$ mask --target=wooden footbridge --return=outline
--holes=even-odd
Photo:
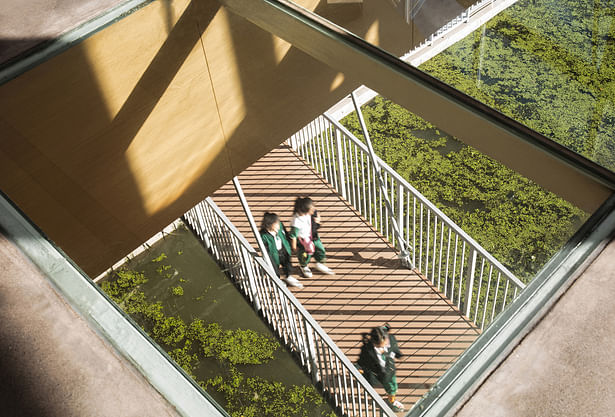
[[[328,265],[337,273],[333,276],[320,274],[312,268],[314,275],[311,279],[302,278],[294,261],[296,275],[306,286],[302,289],[291,289],[297,298],[352,362],[357,359],[361,343],[361,334],[378,325],[389,322],[405,356],[399,360],[397,375],[399,387],[398,397],[408,408],[424,394],[480,333],[479,329],[427,279],[417,272],[402,267],[393,247],[349,202],[344,200],[310,165],[287,146],[282,144],[240,174],[239,179],[255,220],[259,223],[264,211],[274,211],[288,225],[296,196],[309,196],[314,200],[323,220],[320,236],[327,250]],[[227,183],[212,196],[213,200],[253,246],[258,247],[232,183]],[[377,389],[383,395],[383,389]]]

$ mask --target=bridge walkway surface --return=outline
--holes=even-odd
[[[427,391],[479,334],[478,329],[428,281],[418,273],[402,267],[392,246],[346,201],[318,174],[304,161],[284,144],[267,154],[239,175],[239,181],[258,226],[265,211],[272,211],[278,214],[285,225],[289,226],[294,200],[297,196],[311,196],[323,220],[319,233],[327,252],[327,263],[337,274],[332,276],[321,274],[313,269],[314,275],[309,279],[300,276],[296,258],[292,259],[295,273],[304,285],[303,289],[291,289],[296,297],[353,363],[357,360],[361,345],[361,333],[369,331],[372,327],[389,323],[405,356],[397,361],[398,399],[404,403],[407,409]],[[253,246],[258,247],[233,185],[230,181],[211,197]],[[378,393],[384,395],[383,388],[377,388]]]

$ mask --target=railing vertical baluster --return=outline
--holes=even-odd
[[[343,405],[344,403],[343,411],[347,414],[349,414],[350,404],[348,392],[349,392],[348,385],[348,380],[347,375],[346,368],[342,366],[342,373],[344,390],[344,400]]]
[[[318,146],[317,139],[318,141],[317,135],[315,132],[314,122],[313,121],[308,124],[308,138],[312,152],[312,161],[311,165],[317,172],[319,169],[319,159]]]
[[[478,311],[480,303],[482,287],[483,275],[482,266],[481,268],[481,275],[479,279],[479,283],[476,298],[474,316],[474,322],[478,316]],[[484,265],[484,258],[483,260],[483,267]]]
[[[312,130],[312,123],[308,124],[308,128],[306,131],[306,140],[308,141],[310,153],[310,165],[313,167],[317,167],[316,154],[315,144],[313,139]]]
[[[350,395],[352,412],[351,416],[356,416],[357,414],[356,398],[355,389],[354,379],[353,378],[349,378],[350,382]]]
[[[444,231],[445,225],[444,221],[441,222],[440,233],[439,258],[438,263],[438,274],[437,287],[439,291],[441,290],[441,286],[442,268],[442,259],[444,244],[443,246]]]
[[[340,189],[337,182],[337,177],[335,169],[335,162],[334,158],[333,151],[331,136],[331,129],[329,123],[322,117],[323,129],[325,133],[326,143],[327,162],[329,179],[330,184],[336,189]]]
[[[386,239],[390,241],[390,237],[389,233],[390,225],[389,219],[390,219],[392,215],[389,211],[388,207],[384,203],[384,214],[382,217],[384,223],[385,229],[385,233]],[[384,191],[385,199],[388,192],[388,174],[386,171],[383,174],[384,179],[383,181],[384,187]],[[382,202],[381,200],[381,204],[383,204]]]
[[[322,115],[317,120],[317,128],[319,132],[318,136],[319,140],[321,164],[321,169],[322,175],[331,185],[331,181],[329,179],[327,170],[326,147],[326,134],[322,124]]]
[[[423,203],[421,201],[420,206],[420,219],[419,228],[420,226],[419,233],[419,267],[419,271],[422,271],[423,247],[423,211],[424,211],[423,207]]]
[[[347,188],[349,197],[348,201],[354,206],[355,197],[354,182],[354,172],[352,164],[352,145],[350,141],[345,140],[344,145],[345,159],[347,170]]]
[[[322,363],[325,365],[323,366],[324,372],[323,385],[327,390],[331,390],[331,386],[329,374],[330,373],[329,366],[327,359],[327,353],[324,346],[323,345],[323,341],[319,338],[317,342],[320,346],[320,350],[322,355]]]
[[[432,260],[432,277],[431,281],[435,284],[436,261],[437,255],[437,234],[438,218],[436,214],[434,214],[434,220],[433,239]]]
[[[337,129],[335,130],[336,138],[337,161],[338,167],[338,180],[341,187],[337,189],[341,192],[342,197],[348,201],[348,198],[346,188],[345,170],[345,166],[343,161],[342,148],[342,132]]]
[[[401,237],[404,233],[404,214],[403,210],[404,206],[404,191],[401,183],[397,183],[397,198],[398,196],[397,207],[398,212],[397,215],[397,222]],[[403,250],[401,242],[398,242],[398,249]]]
[[[390,212],[388,215],[390,222],[386,222],[389,224],[390,236],[391,241],[394,246],[399,246],[399,243],[396,241],[397,237],[394,232],[394,224],[390,224],[396,222],[396,213],[393,211],[396,209],[395,198],[395,192],[396,190],[395,181],[392,175],[390,178],[390,195],[389,197],[391,214]]]
[[[307,137],[308,133],[307,126],[306,129],[302,129],[300,137],[303,144],[302,147],[303,150],[302,155],[305,160],[306,161],[311,164],[311,154],[312,156],[311,147],[311,141],[309,141]]]
[[[332,393],[336,407],[339,407],[339,399],[337,394],[338,388],[335,376],[333,358],[332,360],[331,351],[329,348],[327,349],[328,365],[330,371],[329,376],[330,374],[330,379],[332,391]]]
[[[363,402],[362,387],[358,386],[357,387],[357,400],[359,412],[359,416],[363,416],[365,415],[363,411]]]
[[[368,202],[368,215],[366,211],[366,217],[373,226],[375,223],[374,218],[373,207],[374,201],[372,197],[375,179],[372,176],[372,167],[370,158],[367,158],[366,166],[367,184],[368,190],[367,188],[368,196],[367,198]]]
[[[380,190],[377,185],[376,172],[375,167],[372,162],[371,167],[372,186],[373,194],[373,203],[374,219],[373,224],[376,229],[381,231],[380,224],[379,212],[380,208],[379,196]]]
[[[351,172],[350,178],[352,182],[351,186],[352,188],[352,205],[357,208],[357,202],[358,198],[356,186],[357,182],[355,179],[355,146],[353,146],[352,142],[348,142],[349,146],[349,168]]]
[[[476,265],[477,253],[476,249],[472,249],[471,260],[469,264],[468,278],[466,282],[466,290],[465,301],[466,305],[465,312],[466,317],[470,317],[471,308],[472,292],[474,284],[475,273]],[[482,280],[482,270],[480,279]],[[484,265],[484,259],[483,261],[483,267]]]
[[[340,171],[338,154],[337,141],[337,130],[325,119],[328,124],[329,139],[330,153],[331,157],[330,162],[332,171],[332,175],[334,178],[336,191],[343,197],[342,190],[343,192],[343,187],[340,178]]]
[[[367,203],[368,197],[367,192],[367,184],[368,180],[366,177],[367,174],[365,157],[364,152],[361,152],[361,170],[362,192],[362,199],[361,197],[363,208],[363,212],[362,210],[363,217],[367,219]]]
[[[327,375],[326,370],[326,366],[323,366],[324,362],[324,352],[321,352],[320,338],[315,338],[314,343],[316,350],[316,354],[318,362],[318,371],[319,379],[325,391],[327,389],[326,376]]]
[[[451,278],[450,294],[446,294],[449,298],[454,304],[454,299],[453,301],[455,290],[455,282],[456,268],[458,256],[458,236],[459,235],[455,234],[455,245],[454,249],[453,266],[452,271]]]
[[[504,309],[507,303],[508,292],[510,281],[507,280],[506,282],[504,294],[503,301],[502,311]]]
[[[316,171],[322,173],[322,169],[320,149],[319,142],[319,135],[317,127],[315,121],[313,121],[309,124],[311,131],[311,141],[313,145],[314,149],[315,163],[313,166]]]
[[[361,194],[361,186],[359,174],[359,159],[358,157],[359,151],[358,147],[354,146],[353,145],[354,151],[354,165],[356,177],[356,184],[355,182],[357,198],[356,204],[353,206],[360,210],[362,197]]]
[[[487,304],[488,306],[491,284],[491,277],[489,277],[489,278],[485,295],[484,300],[484,304],[482,317],[481,322],[481,331],[483,330],[484,326],[486,313],[487,309]]]
[[[380,233],[383,235],[385,234],[383,224],[383,213],[382,206],[383,208],[382,199],[382,191],[381,187],[377,187],[378,191],[378,198],[377,207],[379,215],[378,216],[378,224]],[[374,166],[374,179],[377,174]]]
[[[408,242],[409,250],[411,250],[414,254],[414,248],[410,246],[409,241],[410,243],[410,231],[411,227],[410,220],[410,198],[411,194],[410,192],[405,190],[406,211],[405,214],[406,214],[405,223],[406,227],[405,232],[405,241]]]
[[[328,168],[327,147],[327,135],[326,128],[324,124],[324,120],[322,116],[318,116],[315,120],[319,134],[319,142],[321,159],[322,171],[321,175],[329,184],[333,186],[333,182],[330,177]]]
[[[429,264],[430,242],[430,232],[431,211],[427,209],[427,224],[425,229],[426,231],[425,257],[425,269],[426,270],[422,271],[424,276],[428,279],[429,273]]]
[[[313,382],[315,383],[321,380],[321,377],[319,371],[320,369],[319,364],[318,353],[317,351],[312,328],[307,328],[306,324],[306,331],[308,342],[308,346],[310,354],[310,358],[312,371],[311,373]]]
[[[352,168],[351,161],[352,142],[344,135],[344,153],[345,157],[344,158],[346,165],[346,173],[348,201],[352,203],[354,199],[354,187],[352,181]]]
[[[446,267],[444,277],[444,294],[447,295],[447,291],[449,278],[449,274],[450,254],[450,249],[452,233],[452,229],[449,227],[448,231],[447,246],[446,263]]]
[[[343,394],[344,391],[343,388],[341,376],[343,374],[340,372],[339,361],[337,357],[334,357],[333,359],[335,363],[335,369],[337,377],[337,388],[338,386],[336,398],[337,396],[339,399],[339,406],[343,414],[345,411],[345,404]]]
[[[261,303],[259,300],[259,296],[257,291],[255,275],[250,263],[249,262],[249,256],[246,249],[242,247],[241,251],[242,255],[242,264],[246,265],[246,272],[248,279],[249,292],[251,295],[251,300],[254,306],[256,311],[259,311]]]
[[[416,243],[416,232],[417,228],[416,221],[416,204],[417,200],[416,197],[413,197],[413,225],[412,229],[413,237],[413,251],[412,257],[413,261],[413,265],[416,265],[416,251],[417,246]]]
[[[280,295],[279,293],[272,283],[262,277],[262,274],[257,271],[257,281],[263,295],[262,297],[264,306],[264,315],[268,320],[269,322],[276,330],[281,328],[282,324],[282,320],[280,316],[281,308]],[[283,333],[277,332],[281,335]]]
[[[499,273],[497,279],[496,284],[496,288],[494,294],[494,300],[492,308],[492,314],[491,312],[490,322],[493,321],[494,315],[495,315],[497,300],[498,300],[497,295],[499,290],[500,284],[500,275]],[[489,276],[491,277],[491,273],[493,268],[493,265],[490,266]]]
[[[463,270],[465,262],[466,245],[466,241],[464,239],[462,246],[462,253],[461,262],[459,270],[458,291],[458,295],[456,304],[458,308],[461,308],[461,298],[463,283]]]
[[[322,127],[322,116],[318,116],[314,121],[315,128],[318,133],[316,136],[316,144],[318,147],[318,153],[320,161],[320,174],[330,185],[332,181],[329,181],[329,175],[327,172],[327,166],[325,148],[326,150],[325,141],[325,131]]]

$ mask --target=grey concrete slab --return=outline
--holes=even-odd
[[[513,417],[544,416],[613,416],[615,412],[615,329],[615,241],[611,241],[599,256],[560,299],[544,318],[492,374],[458,413],[457,417],[500,416]]]
[[[23,254],[1,234],[0,237],[0,415],[7,417],[22,416],[173,416],[179,415],[171,405],[154,389],[132,365],[122,358],[73,310]]]
[[[0,65],[27,50],[47,41],[54,39],[66,32],[77,27],[107,10],[125,2],[125,0],[2,0],[0,7]]]

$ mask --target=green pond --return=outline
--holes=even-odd
[[[521,0],[499,14],[478,30],[422,65],[421,69],[578,153],[611,170],[615,170],[615,5],[612,0],[600,1],[554,0]]]
[[[146,309],[158,301],[162,306],[162,316],[157,316],[157,325],[150,319],[158,313],[142,313],[143,307],[129,309],[134,303],[116,299],[138,324],[142,326],[197,381],[212,381],[218,378],[218,385],[208,385],[205,390],[233,416],[329,416],[332,410],[315,390],[310,380],[287,351],[276,340],[271,332],[193,234],[182,226],[146,251],[124,265],[121,270],[139,271],[148,282],[128,286],[126,298],[141,291],[145,296]],[[218,352],[207,357],[201,355],[195,338],[190,337],[189,324],[201,319],[205,327],[212,323],[218,323],[215,343],[207,346]],[[244,363],[240,360],[233,363],[226,356],[227,350],[251,358],[261,355],[259,364]],[[105,278],[103,287],[108,294],[114,292],[104,288],[117,277]],[[231,331],[244,332],[249,329],[255,333],[231,333]],[[186,326],[182,327],[175,318],[181,319]],[[199,354],[198,359],[190,355]],[[191,340],[186,348],[186,340]]]

